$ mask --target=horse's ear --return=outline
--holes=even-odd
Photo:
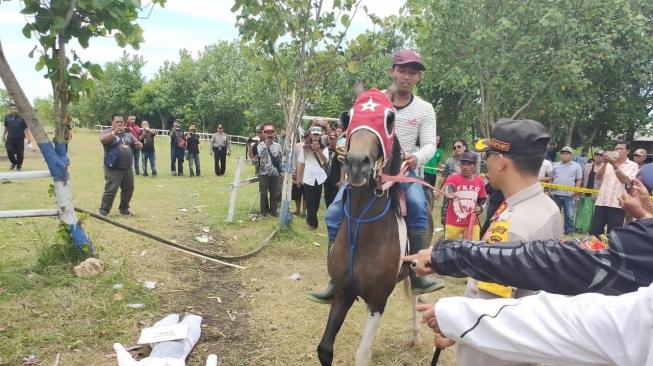
[[[385,126],[387,134],[390,135],[394,128],[395,116],[394,110],[386,109],[385,118]]]
[[[343,127],[343,130],[346,131],[348,127],[348,125],[350,121],[350,113],[349,111],[345,111],[341,113],[339,117],[339,120]]]

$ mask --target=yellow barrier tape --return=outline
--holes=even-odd
[[[598,189],[594,189],[571,186],[549,183],[541,182],[542,187],[563,190],[571,191],[579,193],[598,194],[599,190]],[[653,196],[649,196],[649,200],[653,201]]]

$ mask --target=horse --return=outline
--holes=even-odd
[[[403,222],[400,213],[400,187],[396,183],[386,190],[381,189],[380,173],[391,176],[399,174],[402,162],[401,149],[394,131],[394,111],[376,107],[385,129],[391,137],[385,147],[380,134],[368,128],[359,128],[352,131],[350,121],[361,115],[356,103],[348,115],[340,116],[346,129],[349,123],[347,142],[348,146],[344,163],[349,182],[345,198],[345,219],[341,225],[328,260],[328,270],[336,290],[331,306],[325,331],[317,349],[319,360],[323,366],[333,364],[333,344],[350,308],[357,297],[363,298],[367,306],[368,314],[362,339],[356,354],[356,366],[370,365],[372,354],[371,350],[388,298],[398,282],[404,280],[406,293],[410,294],[408,279],[408,266],[400,264],[400,229]],[[417,297],[412,295],[412,345],[421,343],[416,309]],[[378,91],[377,98],[388,97]],[[405,223],[402,240],[406,240]],[[376,104],[376,100],[370,99],[368,103]],[[388,99],[389,107],[393,107]]]

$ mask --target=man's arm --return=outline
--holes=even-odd
[[[653,306],[653,286],[619,296],[606,296],[598,294],[587,294],[571,297],[542,293],[518,299],[499,299],[487,300],[458,297],[441,299],[434,307],[435,327],[448,338],[456,342],[470,345],[480,351],[505,360],[550,364],[645,365],[653,359],[651,343],[653,324],[651,313]]]
[[[422,118],[424,118],[419,128],[419,135],[420,147],[418,151],[414,154],[417,159],[417,165],[422,166],[428,162],[433,156],[436,150],[436,145],[435,141],[436,137],[436,116],[433,108],[431,104],[428,104],[429,108]]]
[[[100,140],[103,145],[105,145],[113,143],[116,139],[116,134],[114,130],[112,129],[104,133],[100,136]]]
[[[464,277],[469,276],[482,281],[497,282],[516,287],[562,294],[577,294],[590,291],[608,294],[618,294],[634,291],[638,288],[653,283],[653,250],[650,245],[653,234],[653,219],[641,219],[621,228],[614,229],[607,237],[608,247],[596,238],[576,239],[568,241],[556,240],[512,241],[494,245],[478,242],[462,240],[447,240],[439,242],[431,253],[430,266],[440,274],[456,277]]]

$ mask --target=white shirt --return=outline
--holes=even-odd
[[[297,160],[299,164],[303,163],[304,165],[303,183],[311,186],[315,186],[317,180],[317,185],[323,184],[327,178],[327,174],[320,164],[312,150],[305,148],[300,148]],[[328,158],[328,148],[324,148],[322,152],[323,155]]]
[[[541,180],[547,176],[547,174],[550,178],[552,175],[553,168],[552,166],[552,162],[546,159],[544,159],[540,168],[538,176],[538,179]]]
[[[396,110],[395,117],[395,132],[402,148],[404,152],[414,154],[417,159],[418,167],[427,163],[435,153],[436,149],[436,116],[432,105],[417,96],[413,96],[412,101],[407,105]],[[420,147],[416,146],[419,139]]]
[[[483,352],[506,360],[522,362],[536,362],[561,366],[575,365],[653,366],[653,284],[638,291],[618,296],[608,296],[592,293],[571,297],[544,292],[519,299],[498,299],[486,300],[455,297],[442,299],[434,306],[438,326],[445,336],[457,342],[471,346]]]

